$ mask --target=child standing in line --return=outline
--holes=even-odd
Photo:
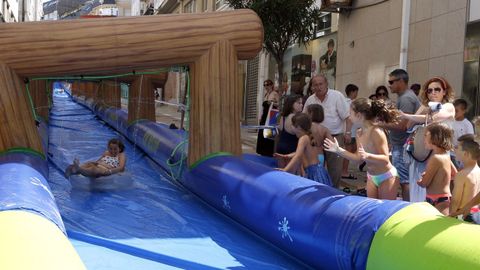
[[[361,125],[357,132],[357,151],[354,153],[348,151],[339,146],[336,140],[325,139],[324,147],[326,151],[332,152],[337,154],[352,161],[360,162],[365,161],[367,165],[367,196],[373,198],[395,200],[399,186],[399,178],[397,170],[391,163],[389,159],[389,152],[387,138],[383,129],[377,125],[377,121],[382,121],[388,123],[395,122],[398,117],[398,111],[392,109],[382,100],[377,100],[373,101],[365,98],[358,98],[352,102],[350,109],[350,119],[352,123]]]
[[[307,112],[310,117],[312,121],[312,125],[311,130],[317,144],[319,149],[318,159],[321,166],[325,166],[325,160],[323,147],[323,143],[326,137],[333,141],[333,137],[328,129],[321,124],[324,119],[324,112],[323,107],[319,104],[312,104],[307,107]]]
[[[432,154],[429,159],[425,171],[417,182],[418,185],[426,188],[426,201],[432,205],[443,214],[448,215],[449,213],[450,200],[451,196],[450,191],[450,183],[452,176],[452,168],[454,169],[451,162],[449,152],[452,148],[453,131],[447,126],[442,124],[435,123],[428,126],[427,127],[425,135],[425,148],[432,150]]]
[[[347,151],[354,152],[356,151],[356,131],[361,125],[352,125],[351,130],[346,130],[346,134],[351,134],[351,139],[349,142],[345,142],[345,148]],[[352,84],[348,84],[345,89],[346,96],[346,102],[350,108],[352,101],[357,98],[359,89],[356,85]],[[354,180],[358,178],[349,172],[348,168],[349,168],[349,159],[343,159],[343,162],[341,178],[346,179],[350,179]],[[347,117],[347,121],[351,121],[348,119]]]
[[[462,135],[469,134],[474,134],[474,129],[472,124],[469,120],[465,118],[465,114],[468,109],[468,105],[465,99],[456,99],[453,103],[455,110],[455,120],[452,125],[452,128],[454,132],[454,137],[453,144],[455,148],[459,144],[458,140]],[[452,161],[458,170],[462,168],[462,164],[457,159],[455,154],[451,153]]]
[[[293,172],[299,171],[300,167],[303,166],[306,178],[313,180],[326,185],[332,186],[331,180],[325,168],[319,164],[318,156],[321,151],[323,151],[314,137],[311,131],[311,127],[312,123],[310,118],[307,114],[301,113],[297,113],[292,119],[295,134],[297,135],[299,139],[296,151],[294,152],[291,160],[283,170],[289,172]],[[276,154],[282,157],[286,155]]]
[[[478,143],[474,141],[474,136],[469,134],[458,137],[459,144],[455,149],[456,158],[464,164],[464,168],[458,172],[455,178],[455,185],[453,191],[450,209],[451,216],[462,214],[464,207],[473,199],[475,195],[480,193],[480,168],[477,163],[477,161],[480,157],[480,147]],[[467,214],[472,213],[479,212],[478,203],[469,207]]]
[[[463,219],[466,221],[473,222],[477,224],[480,224],[480,211],[478,211],[478,206],[480,203],[480,191],[473,199],[466,203],[464,207],[461,209],[449,215],[454,217],[459,215],[463,215]]]

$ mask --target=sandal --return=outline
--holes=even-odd
[[[366,166],[366,162],[362,162],[358,167],[359,171],[362,172],[363,172],[364,167]]]
[[[367,194],[366,189],[360,189],[358,190],[357,191],[357,195],[360,196],[367,197]]]
[[[347,176],[341,176],[341,178],[346,179],[356,180],[358,178],[356,177],[352,174],[351,173]]]

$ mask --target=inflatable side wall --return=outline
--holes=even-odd
[[[85,269],[78,255],[69,241],[65,234],[65,229],[53,196],[47,183],[48,169],[46,161],[44,157],[27,149],[14,149],[0,155],[0,269]],[[45,127],[43,122],[40,127]]]

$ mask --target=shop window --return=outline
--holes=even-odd
[[[471,102],[469,110],[466,115],[471,120],[473,116],[480,115],[480,96],[479,92],[480,88],[480,71],[479,67],[480,59],[480,22],[472,23],[467,25],[467,30],[465,40],[464,63],[463,89],[461,97]]]
[[[316,27],[315,36],[318,37],[324,36],[331,33],[332,16],[331,13],[322,12],[320,17],[316,25]]]
[[[208,0],[203,0],[203,10],[204,12],[208,11]]]
[[[225,1],[223,0],[216,0],[215,3],[215,10],[217,10],[221,8],[225,3]]]
[[[184,7],[184,12],[187,13],[195,13],[196,11],[196,0],[191,0],[191,1],[187,3]]]
[[[311,77],[311,70],[312,56],[305,54],[295,55],[292,59],[291,84],[291,93],[297,93],[302,91],[306,81],[306,77]]]

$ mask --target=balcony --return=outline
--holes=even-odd
[[[352,5],[352,0],[322,0],[321,3],[321,11],[326,12],[338,12],[338,13],[344,10],[348,10],[351,9]]]
[[[159,5],[158,9],[156,10],[155,14],[168,14],[174,12],[177,7],[178,7],[179,3],[179,1],[177,0],[163,0]],[[157,4],[154,5],[157,6]]]

